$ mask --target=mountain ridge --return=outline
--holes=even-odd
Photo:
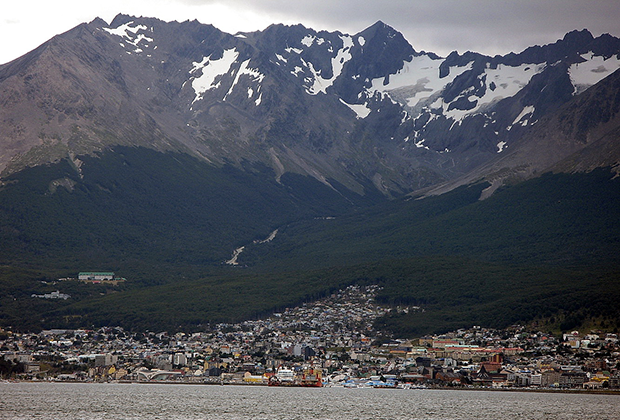
[[[596,82],[619,65],[620,40],[607,35],[595,38],[586,30],[569,32],[563,39],[543,47],[531,47],[518,54],[490,57],[475,53],[452,53],[444,59],[434,54],[415,50],[398,31],[380,21],[354,35],[308,29],[301,25],[273,25],[261,31],[231,35],[197,21],[169,22],[118,14],[109,25],[100,19],[79,25],[13,62],[0,66],[0,89],[5,100],[0,112],[0,125],[4,133],[0,169],[6,175],[24,167],[102,150],[108,144],[135,145],[189,153],[216,164],[243,159],[259,161],[273,168],[277,177],[288,171],[314,177],[328,186],[331,178],[361,194],[367,181],[388,196],[404,194],[457,178],[508,150],[525,129],[584,89],[575,69],[593,62],[587,83]],[[561,63],[544,61],[561,58]]]

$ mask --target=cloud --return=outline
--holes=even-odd
[[[271,17],[274,23],[301,23],[316,29],[338,30],[349,33],[357,33],[380,19],[403,33],[415,48],[445,54],[453,50],[465,51],[470,50],[490,54],[517,52],[531,45],[550,43],[555,41],[571,30],[587,28],[596,35],[607,32],[620,37],[620,3],[616,0],[506,0],[383,0],[298,0],[294,2],[279,0],[224,0],[236,10],[248,10]],[[189,5],[195,6],[221,4],[222,0],[180,0]]]

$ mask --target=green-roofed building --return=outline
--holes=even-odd
[[[113,280],[114,278],[114,272],[80,272],[78,275],[78,280],[91,281],[96,281]]]

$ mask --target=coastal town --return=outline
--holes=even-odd
[[[620,390],[620,343],[616,334],[593,331],[574,331],[557,336],[519,326],[498,330],[475,326],[444,334],[405,340],[382,335],[373,329],[374,320],[390,311],[424,311],[418,307],[381,308],[374,300],[378,287],[350,286],[323,299],[273,314],[268,318],[233,324],[214,324],[209,331],[192,333],[156,331],[130,332],[118,327],[69,330],[45,330],[38,333],[19,333],[8,328],[0,329],[0,374],[4,380],[110,382],[119,381],[221,384],[290,385],[396,388],[465,387],[470,388],[573,390]],[[313,377],[312,381],[298,382],[302,378]]]

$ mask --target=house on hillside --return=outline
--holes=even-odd
[[[78,280],[83,281],[109,281],[114,279],[114,272],[80,272],[78,275]]]
[[[116,277],[114,272],[80,272],[78,275],[78,280],[82,282],[89,283],[103,283],[116,285],[120,282],[126,281],[126,279],[121,277]]]

